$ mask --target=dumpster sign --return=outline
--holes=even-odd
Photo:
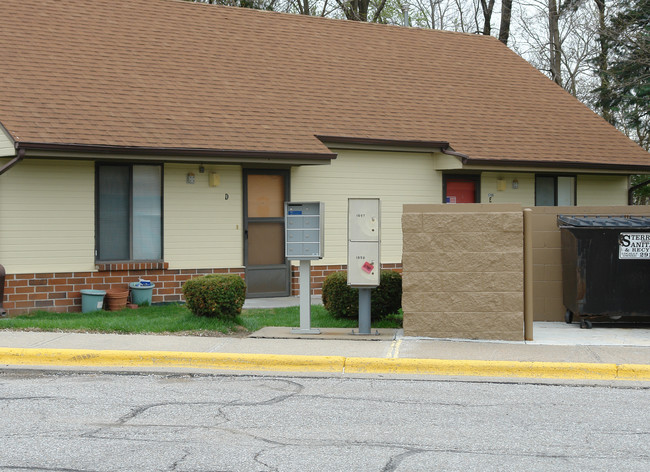
[[[619,259],[650,259],[650,233],[621,233],[619,237]]]

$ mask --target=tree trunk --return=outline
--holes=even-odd
[[[490,0],[488,5],[487,0],[481,0],[480,2],[483,13],[484,21],[482,35],[491,35],[491,18],[493,11],[495,0]]]
[[[507,45],[509,37],[510,31],[511,12],[512,4],[512,0],[502,0],[501,17],[499,35],[498,40]]]
[[[595,0],[596,5],[599,13],[599,27],[598,36],[599,52],[597,57],[598,73],[600,84],[598,91],[598,100],[602,117],[610,123],[614,124],[614,117],[611,108],[611,92],[608,68],[609,44],[606,35],[606,18],[605,11],[606,9],[605,0]]]
[[[552,80],[562,87],[561,66],[561,47],[559,29],[559,12],[556,0],[549,0],[549,46],[550,72]]]

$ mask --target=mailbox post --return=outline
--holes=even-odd
[[[324,204],[320,202],[308,202],[304,203],[290,202],[285,202],[285,255],[287,259],[300,261],[299,289],[300,293],[300,328],[291,329],[293,333],[306,334],[320,334],[320,329],[311,328],[311,278],[310,274],[311,260],[323,259],[323,220]]]
[[[349,198],[348,206],[348,285],[359,289],[359,334],[371,334],[371,290],[379,285],[380,281],[380,200],[376,198]]]

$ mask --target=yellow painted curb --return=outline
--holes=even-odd
[[[0,349],[0,364],[17,365],[46,365],[98,367],[105,366],[134,367],[178,367],[235,370],[274,371],[292,371],[343,372],[345,357],[335,356],[266,355],[258,354],[207,353],[170,352],[166,351],[129,351],[57,349],[22,349]]]
[[[650,381],[650,365],[628,364],[623,364],[618,366],[618,378],[622,380],[634,380],[636,381],[641,380]]]
[[[88,367],[168,367],[197,368],[221,370],[336,373],[355,374],[389,374],[455,376],[505,377],[559,379],[650,381],[650,365],[581,363],[503,361],[386,358],[369,358],[333,356],[282,355],[156,351],[133,351],[54,349],[0,348],[0,365],[67,366]]]
[[[421,374],[451,376],[525,377],[530,378],[583,379],[612,380],[617,379],[617,364],[576,363],[540,362],[498,361],[464,360],[421,359],[386,359],[364,358],[347,358],[345,368],[345,373],[381,373],[404,374]]]

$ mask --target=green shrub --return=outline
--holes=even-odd
[[[198,277],[185,282],[182,289],[188,309],[196,315],[211,317],[233,318],[240,314],[245,300],[246,286],[242,278],[237,275],[225,275],[215,274]]]
[[[333,316],[339,318],[356,318],[358,314],[358,289],[347,286],[347,272],[337,272],[328,275],[323,283],[322,292],[323,303],[327,311]],[[378,320],[395,313],[401,308],[402,288],[402,277],[398,272],[385,270],[380,272],[380,285],[371,290],[371,320]]]

